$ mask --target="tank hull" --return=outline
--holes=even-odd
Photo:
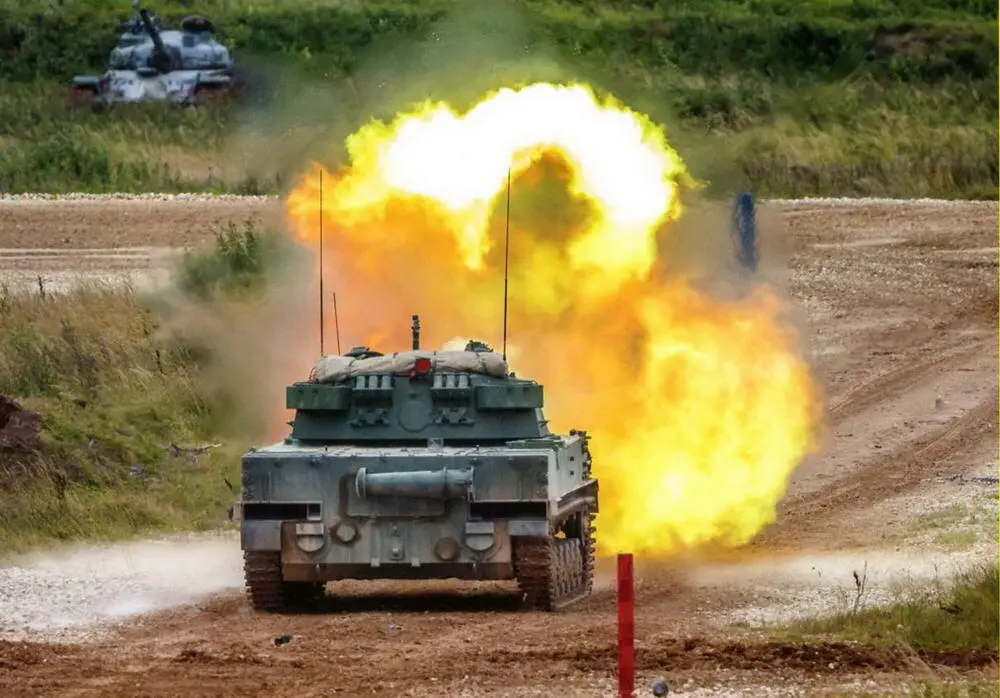
[[[113,70],[98,76],[76,76],[70,88],[70,99],[72,103],[81,105],[104,106],[119,104],[167,103],[185,106],[190,106],[211,103],[227,97],[232,93],[232,79],[226,71],[187,71],[179,70],[164,74],[144,75],[138,71],[126,70]]]
[[[588,476],[585,435],[574,435],[521,443],[518,447],[412,447],[404,448],[275,446],[246,455],[243,462],[243,495],[233,514],[240,521],[242,550],[268,563],[284,584],[320,584],[347,579],[433,580],[521,580],[517,570],[527,562],[518,558],[519,541],[548,542],[563,523],[588,521],[597,508],[597,482]],[[587,541],[579,539],[581,561],[586,552]]]
[[[544,415],[542,385],[509,373],[505,358],[483,344],[470,343],[464,351],[420,351],[417,318],[413,317],[414,350],[383,355],[361,346],[342,356],[320,356],[308,381],[287,385],[286,408],[296,411],[289,436],[281,443],[247,453],[242,460],[242,493],[233,515],[240,520],[247,587],[255,609],[279,610],[294,602],[311,599],[329,582],[345,579],[419,579],[516,580],[528,607],[553,611],[588,595],[592,584],[595,548],[593,521],[598,509],[598,482],[592,476],[587,433],[552,434]]]

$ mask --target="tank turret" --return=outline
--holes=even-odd
[[[287,386],[286,406],[294,412],[290,433],[281,443],[248,453],[243,460],[243,491],[235,510],[241,526],[247,588],[255,608],[274,611],[316,596],[327,582],[342,579],[515,579],[528,606],[548,610],[564,607],[591,592],[594,558],[593,519],[597,511],[598,482],[592,476],[587,433],[552,434],[543,412],[543,386],[534,380],[513,377],[504,358],[483,342],[472,341],[461,352],[420,349],[419,318],[413,315],[411,349],[382,355],[360,346],[344,355],[319,357],[308,380]]]
[[[310,381],[291,384],[287,389],[287,407],[296,411],[287,443],[387,443],[424,444],[431,438],[450,443],[502,444],[514,439],[542,438],[550,435],[542,415],[543,389],[536,381],[509,377],[505,360],[498,353],[482,351],[433,351],[417,349],[388,355],[326,356],[317,361]]]
[[[180,26],[183,31],[193,33],[205,33],[210,35],[215,33],[214,23],[209,19],[200,15],[192,15],[182,18]]]
[[[157,101],[173,102],[186,105],[199,104],[227,94],[236,86],[237,70],[228,48],[215,39],[215,26],[208,18],[197,15],[185,17],[177,30],[169,28],[155,15],[135,0],[132,7],[137,14],[121,23],[121,34],[109,57],[107,72],[99,76],[87,75],[74,77],[70,95],[72,103],[89,103],[95,105]]]

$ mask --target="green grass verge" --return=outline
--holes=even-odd
[[[0,191],[174,191],[281,192],[309,154],[335,159],[339,140],[372,116],[386,116],[413,100],[434,97],[468,104],[487,89],[535,79],[585,79],[660,120],[695,175],[709,182],[709,191],[721,194],[746,186],[764,196],[865,195],[906,197],[995,198],[997,191],[997,28],[995,3],[942,0],[684,0],[650,3],[547,0],[507,2],[367,0],[363,2],[218,0],[199,3],[198,11],[216,18],[224,39],[274,88],[269,101],[248,106],[186,110],[128,108],[102,114],[66,110],[61,101],[72,74],[100,70],[116,36],[117,21],[130,13],[127,1],[69,0],[61,4],[2,0],[0,8]],[[153,8],[169,20],[193,12],[188,1],[162,0]]]
[[[19,551],[41,543],[79,539],[127,537],[144,531],[216,528],[226,520],[227,509],[239,492],[239,455],[260,438],[260,425],[250,420],[237,420],[233,387],[211,379],[217,356],[203,334],[167,331],[167,325],[186,309],[201,308],[217,313],[256,302],[269,277],[291,258],[275,237],[249,228],[220,230],[214,250],[189,254],[179,266],[174,298],[148,296],[127,287],[84,287],[65,294],[15,293],[0,290],[0,393],[41,414],[43,447],[39,452],[0,452],[0,552]],[[203,453],[174,452],[172,445],[185,449],[222,444]]]
[[[998,651],[998,637],[1000,584],[997,564],[972,569],[959,575],[944,588],[915,594],[910,598],[889,605],[796,622],[784,630],[795,639],[809,639],[818,636],[833,636],[870,644],[901,645],[917,650],[965,651],[973,650]]]
[[[665,101],[652,106],[675,124],[667,133],[695,174],[709,183],[710,193],[724,193],[746,186],[764,196],[792,197],[836,195],[965,198],[994,198],[997,190],[996,108],[988,94],[973,86],[952,82],[924,89],[901,83],[888,88],[869,80],[843,85],[805,85],[800,88],[784,87],[751,78],[714,80],[678,77],[661,91]],[[221,109],[175,111],[151,108],[100,115],[85,112],[67,116],[48,110],[61,88],[49,82],[17,87],[0,95],[0,119],[8,123],[9,135],[0,151],[0,189],[12,192],[208,191],[246,194],[277,193],[292,179],[302,160],[292,157],[277,171],[231,164],[225,129],[229,116]],[[269,139],[266,130],[258,133],[257,148]],[[198,147],[186,145],[185,139],[199,141]]]

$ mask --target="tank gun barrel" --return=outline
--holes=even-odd
[[[153,43],[154,47],[154,64],[159,65],[164,72],[170,68],[171,59],[169,54],[166,49],[159,32],[150,18],[149,11],[145,8],[141,7],[139,0],[134,0],[133,7],[138,13],[143,26]]]
[[[368,473],[365,467],[357,472],[355,483],[357,495],[363,499],[378,497],[397,497],[446,500],[451,499],[460,499],[466,497],[473,475],[471,470],[434,470],[382,473]]]

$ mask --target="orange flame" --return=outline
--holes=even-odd
[[[424,346],[442,346],[458,337],[496,338],[502,325],[504,197],[509,173],[512,178],[510,313],[512,368],[544,383],[547,413],[554,429],[582,428],[591,433],[595,472],[601,482],[600,544],[603,551],[666,552],[710,542],[743,544],[772,519],[789,475],[811,446],[817,415],[815,386],[776,296],[763,287],[743,300],[723,302],[701,293],[682,278],[664,278],[655,234],[681,213],[677,186],[687,173],[659,127],[612,100],[600,101],[587,86],[537,84],[518,90],[500,89],[463,115],[440,103],[426,103],[386,124],[373,121],[347,139],[350,164],[334,176],[316,165],[287,197],[286,208],[295,235],[314,244],[318,237],[319,178],[322,171],[329,282],[339,290],[342,332],[384,352],[408,347],[409,314],[422,314]],[[546,186],[554,170],[561,191]]]

